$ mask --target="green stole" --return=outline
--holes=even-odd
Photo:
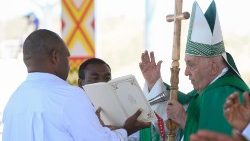
[[[228,69],[228,72],[224,75],[208,86],[205,89],[198,93],[198,92],[194,90],[186,95],[186,97],[182,95],[178,95],[178,99],[181,103],[185,103],[190,102],[187,111],[187,118],[185,127],[184,132],[184,141],[189,141],[190,134],[196,133],[200,129],[209,130],[230,135],[232,134],[232,128],[225,118],[223,112],[223,108],[226,98],[233,92],[237,91],[241,93],[245,91],[249,91],[249,89],[245,82],[234,73]],[[240,97],[242,98],[242,94]]]
[[[139,133],[139,140],[142,141],[151,141],[151,131],[150,126],[149,128],[145,128],[140,130]]]
[[[160,141],[160,137],[159,133],[158,133],[153,125],[150,126],[152,127],[142,129],[141,131],[140,129],[139,136],[139,140],[142,141]]]

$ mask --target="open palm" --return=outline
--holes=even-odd
[[[141,62],[139,64],[141,71],[146,82],[149,88],[150,89],[151,89],[157,80],[161,77],[160,70],[162,61],[159,61],[156,65],[154,54],[154,52],[150,52],[150,56],[148,52],[149,51],[144,51],[146,52],[142,53],[141,58]]]
[[[246,92],[244,92],[244,100],[242,104],[239,101],[238,95],[236,92],[234,93],[228,97],[224,107],[224,112],[225,116],[230,124],[231,124],[233,128],[238,130],[241,131],[245,128],[250,121],[250,98],[248,93]]]

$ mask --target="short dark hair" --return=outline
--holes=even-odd
[[[25,65],[30,59],[34,59],[38,57],[48,57],[45,55],[48,55],[53,49],[58,48],[58,44],[63,44],[63,41],[57,33],[56,35],[56,33],[46,29],[40,29],[31,33],[25,40],[23,46],[23,58]]]
[[[84,79],[85,77],[84,73],[85,74],[86,67],[90,64],[104,64],[105,65],[111,70],[110,66],[104,61],[102,59],[96,58],[92,58],[88,59],[81,64],[78,71],[78,76],[80,79]]]

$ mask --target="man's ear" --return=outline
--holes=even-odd
[[[53,51],[52,49],[51,56],[51,60],[52,64],[57,64],[57,63],[59,59],[59,52],[58,51],[54,49]]]
[[[211,75],[213,76],[217,76],[219,73],[219,67],[217,63],[216,62],[212,62],[211,67]]]

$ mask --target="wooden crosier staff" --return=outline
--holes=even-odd
[[[166,20],[169,22],[175,21],[174,22],[174,32],[173,41],[172,56],[171,75],[170,81],[171,85],[170,90],[170,100],[177,100],[177,96],[179,79],[179,73],[180,67],[179,69],[180,50],[180,46],[181,28],[181,20],[188,19],[190,16],[191,15],[187,12],[182,13],[182,0],[175,0],[175,14],[166,16]],[[175,141],[175,139],[176,133],[175,133],[177,125],[170,119],[166,121],[167,128],[169,129],[169,132],[167,136],[167,140],[170,141]]]

